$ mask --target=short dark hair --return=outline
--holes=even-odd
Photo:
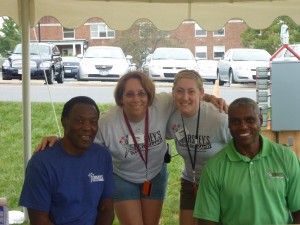
[[[250,106],[256,111],[258,115],[260,115],[260,111],[258,106],[256,102],[252,99],[244,97],[242,97],[237,99],[236,99],[229,105],[228,110],[228,115],[231,110],[231,109],[236,108],[242,105],[245,105]]]
[[[143,72],[137,71],[132,71],[134,72],[130,72],[124,75],[119,79],[115,89],[114,95],[115,101],[117,105],[122,107],[123,105],[122,101],[126,82],[131,79],[136,79],[140,81],[141,85],[147,94],[148,100],[148,106],[152,105],[153,102],[155,97],[155,85],[153,81],[145,74]]]
[[[100,111],[95,101],[89,97],[85,96],[78,96],[71,99],[67,102],[65,104],[63,108],[61,118],[63,118],[68,117],[70,112],[75,104],[81,103],[85,104],[92,105],[94,106],[97,112],[99,118],[100,114]]]

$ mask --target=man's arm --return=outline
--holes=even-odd
[[[27,208],[30,221],[30,224],[33,225],[55,225],[50,220],[48,212],[43,212],[28,208]]]
[[[198,225],[218,225],[218,223],[216,222],[206,220],[202,219],[198,219]]]
[[[100,202],[98,212],[96,223],[96,225],[110,225],[113,223],[114,219],[114,208],[113,199],[111,198],[107,198],[109,199],[105,199]]]
[[[300,210],[297,211],[292,213],[293,220],[293,224],[300,224]]]

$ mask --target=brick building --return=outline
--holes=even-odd
[[[62,27],[58,20],[52,17],[43,17],[38,25],[33,29],[31,29],[31,40],[39,40],[43,42],[51,42],[56,44],[59,48],[63,55],[72,55],[83,54],[85,50],[88,46],[105,45],[113,45],[115,39],[118,35],[122,35],[122,31],[116,31],[109,28],[101,19],[93,18],[87,20],[85,24],[75,29],[70,29]],[[170,31],[168,38],[170,42],[174,41],[178,47],[187,47],[193,52],[195,56],[201,59],[219,59],[227,49],[235,47],[242,47],[240,43],[240,34],[247,29],[247,25],[241,20],[230,20],[225,26],[225,27],[215,32],[202,30],[194,21],[184,21],[176,30]]]

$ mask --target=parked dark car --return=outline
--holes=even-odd
[[[75,56],[64,56],[66,57],[62,57],[62,59],[64,67],[64,77],[67,78],[77,78],[78,71],[79,65],[81,59]]]
[[[45,75],[49,84],[53,84],[54,80],[60,83],[64,83],[64,72],[62,60],[60,52],[58,48],[54,44],[46,43],[30,43],[30,69],[31,79],[45,79]],[[3,80],[22,79],[23,70],[22,69],[22,45],[18,44],[12,52],[9,52],[9,56],[7,60],[6,59],[2,65],[2,76]]]

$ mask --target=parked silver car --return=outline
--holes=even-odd
[[[195,58],[191,51],[187,48],[174,48],[162,47],[156,49],[153,53],[151,57],[150,61],[148,65],[149,69],[149,75],[152,79],[157,80],[164,80],[169,81],[167,80],[173,81],[175,76],[179,71],[187,69],[194,70],[198,71],[198,66]]]
[[[219,79],[220,85],[222,85],[227,82],[231,85],[233,83],[256,83],[256,67],[270,67],[270,60],[271,56],[266,50],[260,49],[237,48],[235,49],[230,49],[226,51],[224,55],[219,61],[217,67],[217,74]]]
[[[197,63],[199,67],[199,73],[204,80],[206,81],[215,83],[218,77],[217,76],[217,67],[218,61],[216,60],[197,60]]]
[[[128,59],[132,59],[132,57],[128,55],[126,59],[122,49],[120,47],[106,46],[94,46],[88,48],[80,62],[79,67],[77,78],[78,81],[85,80],[117,80],[123,75],[130,71],[130,64],[128,63]]]

